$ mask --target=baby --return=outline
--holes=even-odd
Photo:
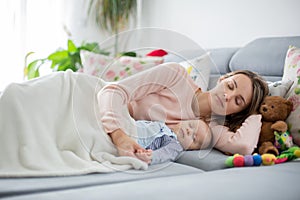
[[[137,158],[149,164],[156,164],[165,162],[170,161],[174,161],[181,152],[185,150],[197,150],[204,149],[209,147],[212,139],[212,134],[208,125],[204,121],[200,120],[192,120],[180,121],[175,127],[171,128],[164,123],[157,121],[151,121],[140,120],[136,121],[137,133],[138,137],[137,140],[138,144],[142,146],[146,150],[140,150],[135,154]]]

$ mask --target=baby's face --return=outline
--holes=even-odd
[[[211,139],[211,134],[210,130],[208,126],[204,121],[200,120],[190,120],[186,121],[182,121],[180,122],[178,127],[178,131],[176,131],[177,138],[180,143],[183,147],[183,148],[187,150],[197,150],[206,148],[209,146]]]

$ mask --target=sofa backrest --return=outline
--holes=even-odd
[[[290,45],[300,47],[300,36],[288,36],[286,37],[269,37],[259,38],[252,41],[247,44],[243,47],[239,48],[230,48],[214,49],[210,50],[212,59],[215,63],[218,69],[212,70],[210,79],[209,88],[212,88],[215,84],[218,77],[223,74],[232,71],[243,69],[247,69],[258,73],[263,76],[266,80],[271,81],[276,81],[281,80],[283,73],[285,59],[287,50]]]
[[[258,72],[260,74],[267,77],[270,81],[275,80],[281,79],[283,72],[285,59],[287,51],[289,46],[292,45],[300,47],[300,36],[295,37],[282,37],[264,38],[260,38],[253,41],[249,43],[244,47],[238,50],[232,57],[230,61],[229,66],[230,70],[232,71],[240,69],[246,69]]]

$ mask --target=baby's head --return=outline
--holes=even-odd
[[[212,138],[212,134],[208,125],[202,120],[188,120],[184,121],[180,121],[177,127],[175,132],[178,140],[185,150],[196,150],[205,149],[209,147],[211,143]]]

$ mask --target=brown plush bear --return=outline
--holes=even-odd
[[[287,100],[280,96],[267,96],[262,103],[259,110],[259,113],[262,114],[262,124],[261,131],[258,143],[258,150],[259,154],[270,153],[275,155],[275,156],[279,155],[278,149],[274,146],[275,138],[274,131],[283,133],[283,132],[287,131],[288,127],[285,121],[289,115],[292,109],[293,105],[291,101]]]

